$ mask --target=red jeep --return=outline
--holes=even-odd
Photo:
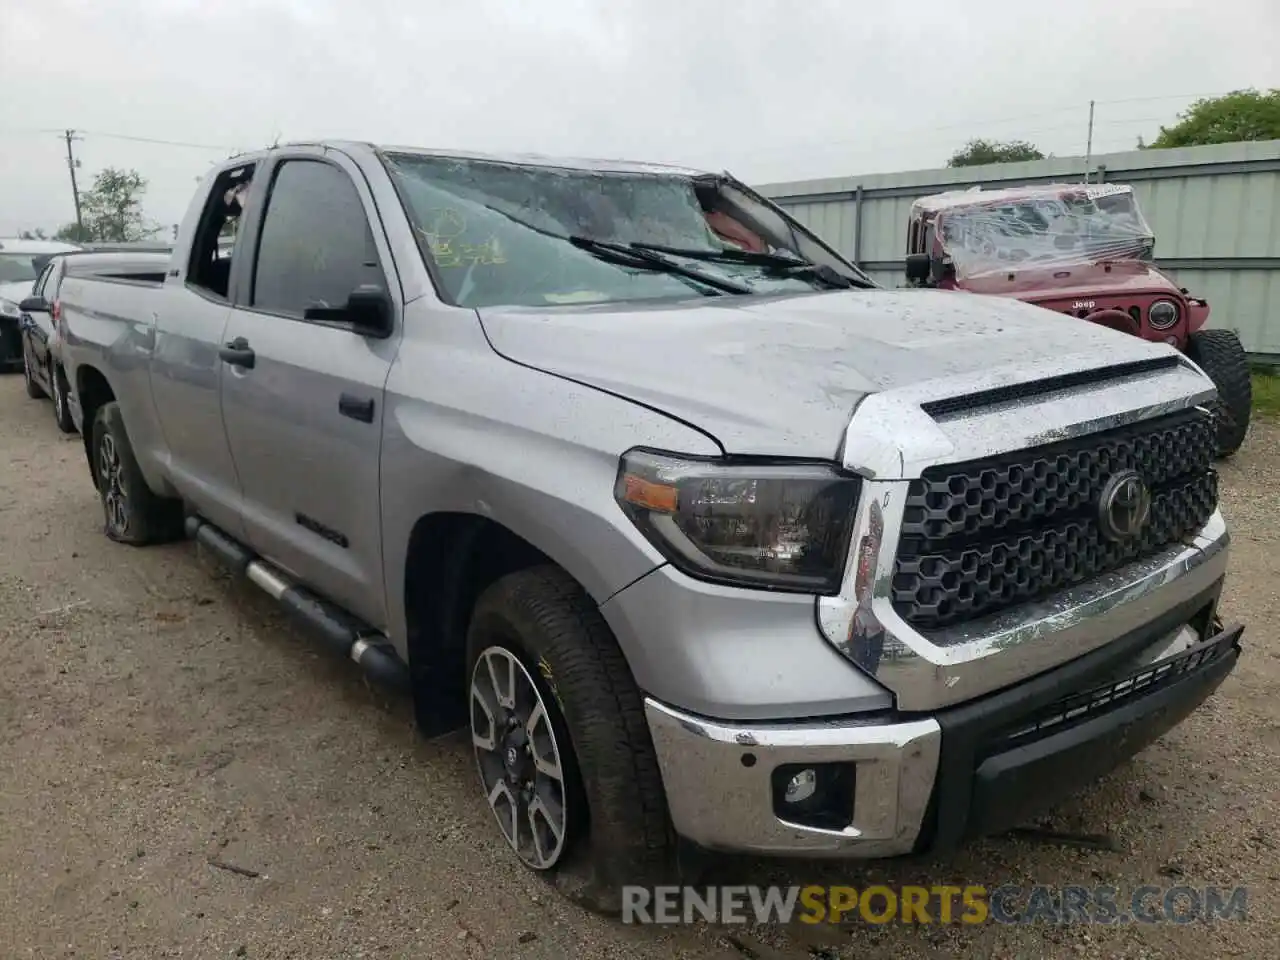
[[[1213,406],[1218,422],[1218,447],[1221,456],[1233,454],[1243,442],[1251,414],[1251,379],[1244,348],[1234,330],[1203,329],[1209,313],[1208,302],[1191,296],[1151,263],[1155,238],[1139,209],[1131,187],[1118,184],[1055,184],[988,191],[977,189],[950,192],[918,199],[911,205],[905,270],[909,284],[1009,296],[1158,342],[1172,343],[1203,369],[1216,383],[1219,395]]]

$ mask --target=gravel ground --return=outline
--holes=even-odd
[[[1258,425],[1237,461],[1224,467],[1225,505],[1236,539],[1225,613],[1249,624],[1247,654],[1220,692],[1183,725],[1104,782],[1088,788],[1045,821],[1056,830],[1107,835],[1115,849],[1094,850],[1000,838],[972,846],[949,862],[833,866],[721,863],[715,871],[745,882],[1112,884],[1126,891],[1143,884],[1249,886],[1249,920],[1185,925],[793,928],[789,929],[641,928],[604,920],[570,906],[512,862],[478,799],[469,752],[457,738],[428,743],[414,733],[408,704],[371,691],[350,665],[329,658],[287,626],[264,595],[223,575],[189,543],[137,551],[106,541],[78,438],[58,435],[48,402],[27,400],[20,377],[0,377],[0,500],[5,544],[0,571],[0,955],[11,957],[584,958],[975,957],[988,958],[1278,956],[1280,911],[1271,882],[1280,881],[1280,658],[1270,627],[1279,620],[1280,427]]]

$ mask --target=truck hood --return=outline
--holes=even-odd
[[[982,373],[1000,383],[1025,379],[1029,363],[1061,374],[1160,355],[1161,350],[1138,339],[1011,299],[940,290],[852,290],[787,297],[725,297],[649,305],[625,304],[547,308],[483,308],[477,312],[494,350],[509,360],[644,404],[695,426],[717,440],[727,453],[831,459],[837,456],[854,408],[867,394]]]
[[[991,273],[961,280],[960,286],[968,292],[1014,297],[1026,300],[1088,299],[1137,293],[1176,294],[1180,288],[1173,281],[1152,264],[1135,260],[1121,260],[1105,264],[1075,263],[1043,268],[1018,270],[1012,269],[1006,273]]]

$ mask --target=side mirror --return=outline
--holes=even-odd
[[[24,313],[47,313],[51,312],[50,306],[43,296],[31,296],[22,300],[19,305],[19,310]]]
[[[392,334],[394,321],[394,312],[390,298],[382,287],[375,285],[361,285],[350,294],[345,305],[337,308],[321,307],[306,308],[303,319],[351,325],[354,332],[366,337],[385,338]]]
[[[913,253],[907,255],[905,260],[906,276],[909,282],[924,283],[930,278],[932,269],[932,257],[927,253]]]

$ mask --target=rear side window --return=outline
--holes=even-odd
[[[300,318],[308,307],[341,307],[357,287],[368,284],[383,285],[383,277],[364,205],[346,172],[324,161],[290,160],[280,166],[272,186],[258,242],[251,303],[255,309]]]
[[[255,166],[248,164],[224,170],[215,180],[192,242],[191,256],[187,271],[187,284],[205,295],[221,299],[228,298],[231,273],[231,255]]]
[[[56,283],[51,284],[50,281],[57,269],[56,261],[50,263],[44,270],[33,286],[32,291],[32,296],[44,296],[50,298],[56,293]]]

